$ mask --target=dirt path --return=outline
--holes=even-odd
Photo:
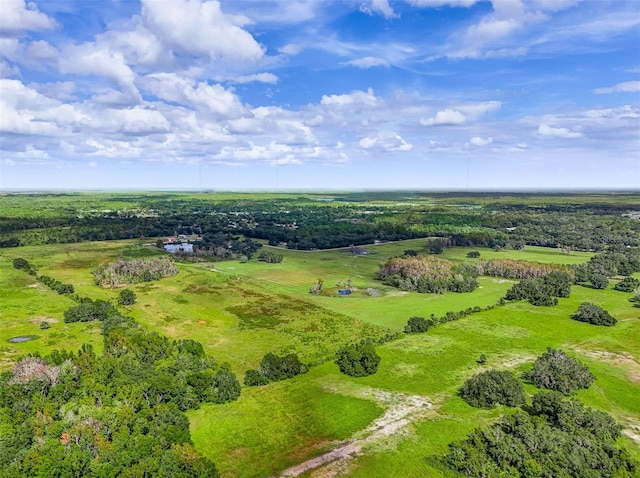
[[[363,397],[368,396],[387,408],[383,416],[373,421],[366,429],[355,434],[351,440],[342,443],[332,450],[321,455],[284,470],[279,477],[295,477],[314,469],[314,476],[325,478],[335,477],[340,473],[345,472],[350,460],[361,454],[366,446],[381,442],[391,436],[402,432],[404,428],[412,422],[424,416],[432,408],[432,404],[424,396],[399,394],[370,389],[364,392]]]

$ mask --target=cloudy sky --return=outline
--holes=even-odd
[[[601,188],[640,188],[640,1],[632,0],[101,0],[0,0],[0,189],[313,189],[411,188],[430,189]]]

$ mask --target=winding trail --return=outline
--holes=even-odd
[[[315,474],[317,473],[324,478],[334,477],[345,470],[350,460],[361,454],[365,447],[383,441],[389,437],[399,433],[412,422],[425,416],[433,407],[426,397],[415,395],[407,395],[372,389],[368,389],[363,393],[363,397],[369,396],[379,403],[388,406],[383,416],[376,419],[365,429],[356,433],[352,439],[323,454],[286,469],[279,476],[283,478],[296,477],[311,470],[316,470]]]

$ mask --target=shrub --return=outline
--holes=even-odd
[[[106,288],[111,288],[136,283],[153,281],[166,277],[172,276],[177,274],[179,270],[167,257],[144,260],[132,260],[128,261],[120,260],[100,267],[93,271],[94,279],[96,284]]]
[[[39,327],[41,330],[45,330],[50,328],[51,326],[49,322],[45,321],[41,321],[39,325]]]
[[[235,375],[231,371],[229,364],[224,363],[215,375],[214,384],[213,402],[221,404],[231,402],[236,400],[239,398],[241,391],[241,387]]]
[[[308,367],[300,362],[297,354],[292,353],[282,357],[272,353],[266,353],[260,363],[258,370],[248,370],[245,375],[244,383],[247,385],[264,385],[272,381],[280,381],[304,373],[308,372]]]
[[[632,292],[636,290],[640,285],[640,280],[633,277],[626,277],[614,286],[614,290],[625,292]]]
[[[344,346],[338,350],[336,362],[341,372],[347,375],[358,377],[372,375],[376,372],[381,359],[377,354],[373,345],[370,341],[362,341],[361,343]]]
[[[466,256],[469,258],[477,258],[481,255],[479,251],[469,251]]]
[[[583,388],[589,388],[595,378],[588,368],[577,360],[566,355],[563,351],[550,348],[548,348],[546,352],[535,361],[532,371],[524,374],[525,379],[529,380],[538,387],[557,391],[565,395],[569,395],[575,390]]]
[[[592,284],[593,288],[602,290],[607,288],[609,284],[609,280],[608,279],[605,275],[601,274],[593,274],[590,278],[591,286]]]
[[[434,325],[433,321],[427,320],[421,317],[411,317],[408,322],[404,329],[404,333],[421,333],[425,332]]]
[[[612,326],[617,323],[617,319],[610,315],[610,313],[595,304],[588,302],[583,302],[571,317],[575,320],[588,323],[594,325]]]
[[[136,303],[136,298],[137,300],[136,294],[132,291],[128,289],[125,289],[120,292],[118,300],[118,304],[123,305],[131,305]]]
[[[96,320],[102,321],[115,312],[115,310],[112,305],[108,302],[100,300],[82,303],[68,309],[64,313],[64,322],[68,323],[77,322],[84,322]]]
[[[493,408],[496,403],[508,406],[518,406],[525,403],[524,389],[522,383],[518,381],[512,372],[508,371],[489,370],[485,372],[478,374],[468,379],[460,390],[460,396],[470,405],[477,408]]]
[[[270,380],[261,374],[258,370],[251,369],[246,371],[244,380],[244,384],[248,386],[259,386],[269,384]]]
[[[270,251],[264,251],[258,256],[258,260],[262,262],[271,263],[281,263],[283,259],[283,255],[282,254]]]
[[[15,258],[13,261],[13,266],[15,269],[28,271],[32,268],[31,267],[28,261],[22,258]]]

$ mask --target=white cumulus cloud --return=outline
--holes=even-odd
[[[350,94],[336,95],[323,95],[321,101],[321,105],[331,105],[344,106],[358,104],[369,106],[375,106],[379,104],[378,98],[376,97],[372,88],[368,88],[366,92],[359,90],[353,90]]]
[[[436,116],[431,118],[420,118],[420,124],[424,126],[445,125],[447,124],[452,125],[457,125],[465,123],[467,118],[464,114],[459,111],[450,109],[445,109],[437,112]]]
[[[469,141],[469,143],[475,146],[479,146],[480,147],[488,145],[492,143],[493,143],[493,138],[491,137],[484,138],[476,136],[477,137],[472,137]]]
[[[566,128],[560,128],[552,127],[546,124],[541,124],[538,129],[538,134],[542,136],[548,137],[569,138],[579,138],[583,136],[582,132],[577,132],[571,131]]]
[[[243,15],[233,15],[223,13],[217,0],[206,1],[194,0],[174,0],[170,2],[151,0],[142,0],[142,9],[145,25],[166,45],[175,50],[183,53],[207,55],[214,60],[221,58],[236,61],[256,61],[264,57],[264,48],[243,27],[251,21]]]
[[[625,81],[617,84],[611,87],[606,87],[595,89],[594,92],[598,94],[623,93],[631,93],[640,92],[640,81]]]
[[[56,27],[56,22],[45,14],[39,11],[35,3],[31,2],[27,3],[23,0],[1,0],[0,5],[0,37],[5,37],[16,36],[26,31],[32,31],[52,29]]]

